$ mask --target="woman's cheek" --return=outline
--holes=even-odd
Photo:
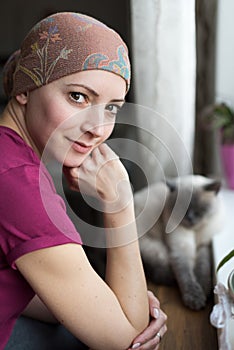
[[[108,137],[112,134],[115,124],[114,122],[113,124],[112,124],[109,126],[108,127],[107,125],[104,135],[105,133],[104,140],[108,139]]]

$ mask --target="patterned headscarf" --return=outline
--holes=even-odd
[[[5,66],[3,75],[4,89],[8,97],[12,96],[32,90],[47,84],[62,77],[81,71],[98,69],[108,71],[116,74],[122,77],[126,82],[126,91],[128,91],[130,82],[130,64],[126,45],[120,36],[113,30],[94,18],[81,14],[69,12],[62,12],[50,16],[44,19],[34,26],[22,43],[21,50],[19,50],[11,56]]]

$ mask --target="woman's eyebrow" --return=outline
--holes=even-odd
[[[99,94],[94,90],[88,86],[83,84],[71,83],[66,85],[69,86],[73,86],[85,88],[87,90],[96,97],[99,97]],[[119,99],[113,99],[109,102],[125,102],[125,99],[121,99],[123,98]]]
[[[79,84],[71,83],[72,84],[67,84],[67,86],[75,86],[84,88],[90,92],[92,94],[97,97],[99,97],[99,94],[94,90],[88,86],[83,84]]]
[[[114,99],[109,102],[125,102],[125,99]]]

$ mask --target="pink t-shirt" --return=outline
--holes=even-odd
[[[16,259],[25,254],[39,249],[69,243],[75,243],[82,244],[81,239],[73,224],[67,215],[65,205],[62,199],[56,192],[52,179],[50,175],[44,166],[40,166],[40,161],[35,153],[23,140],[19,135],[12,130],[8,128],[0,126],[0,194],[1,198],[0,203],[0,350],[3,350],[9,338],[15,322],[18,317],[35,294],[30,286],[16,268],[14,263]]]

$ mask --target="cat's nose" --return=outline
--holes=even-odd
[[[189,223],[192,224],[195,222],[195,216],[193,212],[188,212],[186,215],[186,217]]]

